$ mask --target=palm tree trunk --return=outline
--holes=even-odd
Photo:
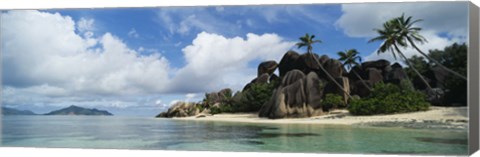
[[[365,83],[365,82],[353,68],[351,69],[356,76],[356,77],[360,79],[362,83],[369,91],[373,91],[373,89]]]
[[[336,84],[346,95],[347,93],[347,95],[350,99],[354,99],[353,98],[344,88],[344,87],[341,86],[328,72],[318,60],[316,59],[315,58],[313,54],[314,53],[308,52],[308,54],[310,54],[313,60],[317,61],[316,62],[324,73],[328,76],[330,80]]]
[[[422,51],[415,45],[411,39],[408,39],[408,40],[413,47],[420,53],[424,56],[430,61],[433,61],[434,63],[450,73],[454,74],[454,75],[463,79],[466,81],[467,79],[466,77],[448,68],[444,66],[439,62],[426,54]]]
[[[394,46],[396,50],[404,59],[409,67],[419,76],[422,81],[427,86],[428,90],[432,91],[432,88],[422,75],[419,73],[417,69],[412,66],[410,62],[404,54],[399,50],[398,46],[394,43]]]

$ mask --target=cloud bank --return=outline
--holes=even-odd
[[[245,83],[254,78],[256,68],[252,68],[248,63],[274,58],[278,58],[294,44],[275,34],[266,34],[260,35],[249,33],[245,38],[239,37],[227,38],[221,35],[203,32],[198,34],[191,44],[182,49],[183,57],[187,63],[184,67],[172,68],[168,59],[159,53],[144,55],[137,50],[128,47],[124,41],[111,33],[97,34],[91,32],[95,27],[94,19],[81,19],[75,22],[71,17],[53,13],[34,11],[10,11],[2,14],[1,36],[3,81],[3,103],[11,105],[50,105],[65,106],[73,104],[89,104],[95,106],[128,107],[145,105],[162,106],[171,100],[162,100],[162,95],[175,94],[185,95],[185,99],[198,99],[198,93],[209,92],[228,87],[235,89],[241,89]]]

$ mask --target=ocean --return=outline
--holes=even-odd
[[[70,148],[117,149],[162,150],[208,151],[253,152],[287,152],[320,153],[376,154],[414,154],[437,155],[468,155],[468,137],[467,130],[439,130],[380,127],[310,124],[261,124],[228,122],[194,121],[140,117],[102,116],[2,116],[1,146],[8,147]]]

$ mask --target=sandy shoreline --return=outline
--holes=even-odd
[[[420,128],[443,129],[451,129],[466,130],[468,126],[468,118],[467,114],[468,110],[467,107],[431,107],[430,110],[418,112],[387,115],[361,116],[355,116],[351,115],[345,110],[336,110],[327,115],[305,118],[270,119],[264,118],[260,118],[255,114],[250,113],[240,114],[222,114],[210,115],[203,117],[194,117],[174,118],[172,119],[179,120],[208,121],[236,122],[249,123],[265,123],[288,124],[325,124],[348,125],[364,125],[369,126],[392,127]]]

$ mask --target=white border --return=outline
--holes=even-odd
[[[261,0],[263,1],[255,0],[225,1],[219,0],[183,0],[171,1],[165,0],[161,1],[143,0],[57,0],[0,0],[0,10],[21,9],[45,9],[68,8],[101,8],[124,7],[146,7],[169,6],[197,6],[220,5],[244,5],[287,4],[336,3],[353,3],[376,2],[408,2],[429,1],[427,0],[363,0],[359,1],[349,0]],[[352,156],[404,156],[402,155],[365,155],[357,154],[353,155],[347,154],[314,154],[292,153],[248,153],[226,152],[206,152],[184,151],[136,150],[112,150],[90,149],[75,149],[33,148],[12,148],[0,147],[0,152],[1,156],[47,156],[52,157],[77,156],[81,157],[90,156],[104,156],[127,157],[137,156],[146,157],[172,156],[176,157],[181,156],[195,157],[200,156],[226,156],[230,157],[243,156],[267,156],[284,157],[288,156],[303,157],[323,156],[325,155],[337,157]],[[480,151],[472,156],[480,157]],[[479,2],[474,1],[472,2],[478,6]],[[447,0],[434,0],[437,1],[449,1]],[[410,155],[403,155],[406,156],[414,156]]]
[[[156,1],[150,0],[62,0],[0,0],[0,9],[42,9],[65,8],[88,8],[121,7],[145,7],[168,6],[198,6],[221,5],[257,5],[280,4],[300,4],[323,3],[323,4],[330,3],[353,3],[376,2],[409,2],[430,1],[428,0],[362,0],[358,1],[350,0],[241,0],[237,1],[229,0],[231,1],[223,0],[179,0],[175,1],[167,0]],[[464,0],[433,0],[436,1],[466,1]]]

